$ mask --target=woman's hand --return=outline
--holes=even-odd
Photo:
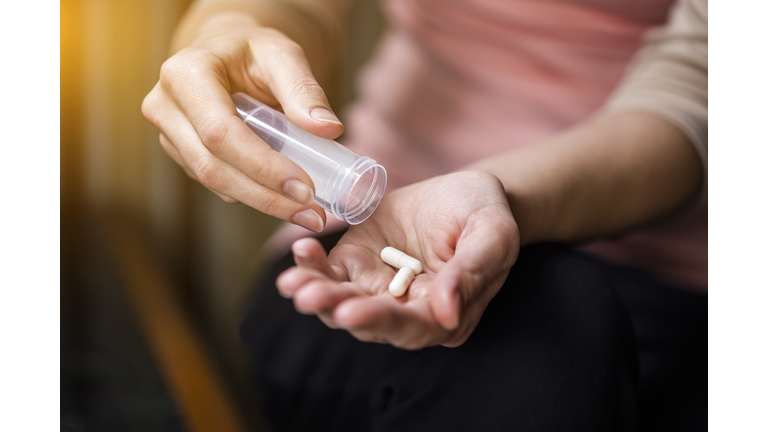
[[[482,172],[469,171],[433,178],[395,191],[385,196],[375,213],[364,223],[351,227],[327,258],[318,240],[309,238],[298,240],[292,247],[297,265],[278,276],[277,285],[281,295],[292,297],[296,308],[302,313],[318,315],[329,327],[346,329],[359,340],[387,343],[407,349],[417,349],[434,345],[459,346],[467,339],[478,323],[485,308],[501,287],[517,257],[519,248],[519,234],[502,185],[496,177]],[[397,271],[380,260],[380,251],[387,246],[392,246],[423,262],[424,271],[416,277],[404,297],[394,298],[387,287]]]
[[[168,59],[162,66],[159,81],[143,102],[142,111],[148,120],[160,130],[160,142],[163,148],[186,172],[228,203],[242,202],[265,213],[319,232],[325,225],[325,212],[314,201],[314,186],[312,180],[299,166],[273,150],[248,128],[238,117],[230,95],[237,92],[244,92],[274,107],[281,106],[290,120],[313,134],[331,139],[338,137],[343,131],[343,126],[332,112],[325,95],[315,79],[301,47],[277,30],[259,27],[254,23],[211,36],[201,38]]]

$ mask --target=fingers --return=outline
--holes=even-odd
[[[481,296],[477,296],[462,306],[462,323],[452,330],[447,330],[439,324],[433,313],[428,298],[413,299],[403,304],[392,298],[383,296],[379,297],[351,296],[339,303],[330,318],[323,320],[336,328],[342,328],[348,331],[359,340],[371,342],[388,343],[404,349],[419,349],[440,344],[447,347],[456,347],[462,345],[474,331],[490,299]],[[502,275],[493,282],[500,286],[506,277]]]
[[[456,254],[439,272],[432,287],[429,298],[433,313],[438,323],[447,330],[454,330],[458,328],[463,318],[462,313],[464,306],[480,295],[489,295],[488,301],[495,295],[503,280],[496,286],[490,282],[497,280],[500,273],[506,276],[510,267],[494,267],[478,261],[473,254]],[[487,293],[482,292],[489,289]]]
[[[298,165],[275,151],[264,142],[239,119],[227,88],[221,84],[221,78],[217,74],[217,68],[207,67],[203,59],[194,58],[196,67],[186,64],[183,58],[163,67],[172,70],[164,75],[174,75],[174,79],[167,79],[163,88],[175,102],[183,116],[176,116],[176,122],[188,121],[196,133],[196,137],[192,141],[185,139],[181,141],[172,139],[184,157],[182,148],[194,146],[198,140],[215,157],[238,170],[256,183],[290,198],[301,204],[311,204],[314,199],[314,185],[309,177]],[[160,125],[161,130],[168,136],[172,135]],[[166,124],[173,120],[169,119]]]
[[[338,327],[333,319],[333,310],[341,302],[352,297],[365,295],[364,291],[358,285],[350,283],[342,283],[329,279],[327,275],[313,269],[294,267],[282,273],[278,278],[276,282],[279,291],[282,296],[288,298],[293,298],[294,305],[297,311],[306,314],[315,314],[333,329]]]
[[[433,315],[428,300],[424,298],[413,298],[404,303],[388,295],[373,296],[358,283],[331,280],[328,275],[313,268],[293,267],[280,275],[277,280],[277,287],[282,296],[293,299],[294,306],[300,313],[317,316],[327,325],[332,328],[343,328],[362,341],[389,343],[405,349],[418,349],[443,343],[447,346],[457,346],[464,342],[473,329],[477,320],[469,320],[457,331],[450,332],[441,327]],[[472,301],[467,307],[469,316],[480,316],[485,305],[478,301]]]
[[[295,308],[300,312],[307,314],[313,314],[327,317],[328,319],[333,320],[333,312],[337,305],[346,300],[353,297],[361,297],[362,291],[353,284],[345,283],[341,283],[327,279],[316,279],[304,285],[302,289],[295,293],[293,299]]]
[[[349,280],[345,270],[338,266],[332,266],[329,261],[322,245],[317,239],[309,237],[297,240],[293,244],[291,249],[293,253],[296,264],[300,267],[316,270],[326,275],[332,279],[340,281]]]
[[[324,210],[315,202],[310,205],[300,204],[252,180],[235,168],[210,153],[202,143],[191,125],[180,111],[170,109],[159,116],[159,126],[166,140],[163,149],[203,185],[219,194],[244,203],[262,212],[299,225],[316,232],[321,232],[326,222]]]
[[[449,262],[440,271],[435,280],[433,291],[431,297],[431,303],[433,312],[438,323],[447,330],[455,330],[459,325],[462,306],[462,298],[460,286],[462,282],[462,266]]]
[[[302,48],[279,32],[274,31],[257,39],[252,39],[250,45],[254,56],[262,54],[258,59],[259,66],[255,73],[257,79],[261,79],[267,83],[271,91],[280,103],[286,115],[293,123],[315,135],[334,140],[343,133],[344,127],[333,112],[324,92],[313,75],[308,61]]]
[[[477,326],[486,308],[497,291],[491,289],[483,291],[467,303],[464,303],[461,307],[461,321],[455,330],[451,331],[448,338],[440,342],[441,345],[448,347],[456,347],[462,345],[470,336]],[[501,287],[506,279],[506,273],[501,275],[490,284],[497,287]]]
[[[332,328],[343,328],[362,341],[389,343],[405,349],[418,349],[439,344],[447,346],[460,346],[474,329],[487,303],[476,299],[465,306],[468,319],[462,326],[454,331],[448,331],[441,327],[433,315],[428,300],[424,298],[412,299],[406,303],[402,303],[390,296],[371,296],[357,283],[333,281],[318,270],[294,267],[281,274],[276,282],[281,295],[293,299],[294,306],[300,313],[317,316],[327,325]]]
[[[186,164],[176,149],[168,139],[161,133],[160,136],[160,142],[163,149],[185,172],[190,178],[199,182],[199,180]],[[240,203],[237,200],[209,188],[212,192],[218,196],[224,201],[231,204]]]
[[[294,294],[308,283],[317,279],[328,279],[327,275],[312,269],[305,269],[297,267],[292,267],[280,274],[276,280],[276,285],[281,296],[288,298],[292,298]]]
[[[483,300],[489,301],[495,295],[516,258],[519,248],[519,238],[517,234],[517,228],[512,219],[496,213],[509,212],[508,208],[495,207],[483,212],[467,224],[457,244],[454,256],[441,268],[436,277],[429,296],[431,306],[435,317],[442,327],[452,331],[460,326],[462,306],[472,301],[478,296],[483,296]]]
[[[244,38],[240,43],[229,44],[218,40],[214,47],[194,47],[183,50],[162,65],[160,81],[142,103],[142,112],[162,132],[165,139],[161,141],[164,149],[188,174],[228,202],[242,202],[270,215],[298,224],[314,231],[321,231],[325,223],[325,213],[314,201],[314,185],[308,175],[296,164],[273,150],[249,129],[237,116],[229,94],[233,81],[241,88],[244,80],[251,81],[247,60],[255,57]],[[343,129],[339,123],[328,129],[328,120],[316,124],[316,132],[339,134]],[[266,83],[257,84],[251,83],[249,89],[266,88]],[[271,57],[266,53],[260,53],[263,58]],[[280,45],[272,42],[273,50]],[[267,32],[274,37],[278,32]],[[284,45],[288,40],[282,35]]]
[[[333,318],[338,326],[347,330],[361,341],[386,342],[405,349],[418,349],[437,344],[446,339],[449,333],[438,325],[431,312],[427,299],[418,299],[411,301],[404,305],[389,297],[353,297],[341,303],[334,311]]]
[[[259,28],[243,32],[236,32],[197,43],[175,54],[162,65],[159,82],[142,102],[142,111],[146,118],[160,130],[164,137],[160,142],[165,150],[188,174],[228,202],[242,202],[263,212],[314,231],[321,231],[325,222],[325,213],[314,201],[314,184],[308,175],[295,163],[273,150],[245,125],[237,116],[230,93],[244,91],[274,104],[276,98],[292,121],[313,134],[333,139],[343,133],[343,127],[331,110],[324,93],[314,78],[302,49],[282,33],[273,29]]]

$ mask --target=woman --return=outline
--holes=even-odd
[[[336,430],[443,429],[606,430],[656,430],[706,427],[706,291],[707,1],[612,1],[608,0],[447,2],[390,0],[383,3],[391,25],[360,82],[360,97],[348,113],[346,145],[387,167],[390,191],[369,221],[336,236],[300,240],[262,285],[274,285],[301,312],[321,319],[296,315],[274,289],[261,290],[241,333],[254,351],[258,385],[276,429],[301,430],[311,426]],[[340,229],[313,201],[313,183],[299,167],[271,150],[237,118],[229,95],[241,90],[273,106],[280,106],[294,123],[314,134],[333,139],[345,130],[329,106],[321,87],[336,60],[347,1],[208,1],[195,3],[176,33],[174,54],[163,66],[158,84],[145,99],[142,112],[161,130],[160,144],[187,172],[227,202],[238,202],[316,232]],[[427,269],[412,284],[407,299],[395,300],[385,289],[394,272],[376,257],[383,246],[394,246],[421,260]],[[541,244],[549,242],[578,243],[585,254]],[[279,239],[297,238],[288,228]],[[294,259],[297,265],[275,279]]]

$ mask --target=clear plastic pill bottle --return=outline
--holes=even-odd
[[[276,151],[294,161],[310,176],[315,186],[315,200],[336,217],[353,225],[361,223],[373,213],[383,196],[386,186],[386,170],[374,160],[368,157],[359,155],[334,141],[318,137],[296,126],[283,114],[243,93],[237,93],[232,96],[239,116],[257,135]]]

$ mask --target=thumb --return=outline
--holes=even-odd
[[[286,49],[283,56],[278,59],[271,59],[269,87],[280,103],[285,114],[294,124],[315,135],[329,139],[335,139],[343,133],[344,127],[332,110],[323,89],[316,80],[302,49],[296,44],[292,44],[290,49]]]
[[[516,260],[519,249],[519,243],[513,229],[504,230],[500,228],[501,224],[487,224],[481,227],[476,226],[466,230],[467,235],[462,235],[457,244],[456,253],[439,271],[434,281],[429,298],[432,311],[439,324],[448,331],[458,328],[464,306],[475,300],[487,302],[494,296],[506,277],[509,270]]]
[[[469,268],[467,260],[456,254],[440,270],[432,285],[434,289],[429,298],[431,309],[437,321],[444,329],[451,331],[457,328],[460,322],[462,306],[470,301],[476,292],[480,281],[477,280],[479,275]]]

